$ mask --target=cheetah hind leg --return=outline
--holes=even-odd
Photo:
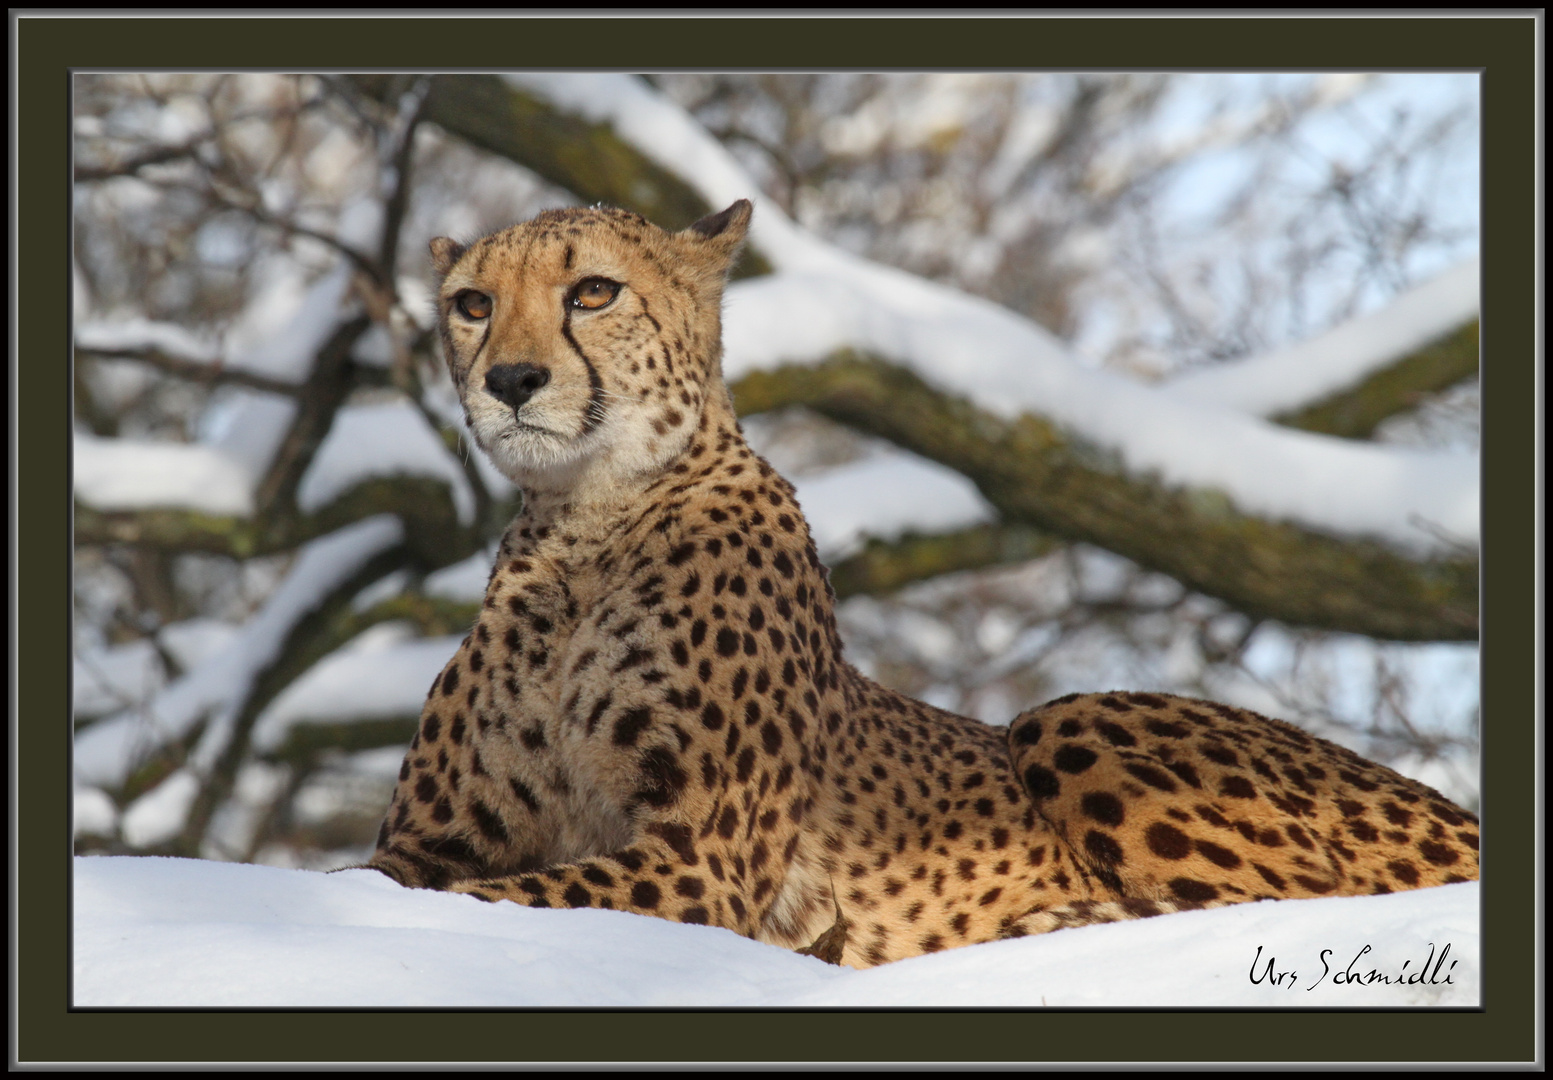
[[[1128,898],[1114,901],[1081,900],[1049,908],[1036,909],[1010,921],[1002,927],[999,937],[1006,940],[1068,928],[1117,922],[1179,912],[1228,906],[1238,901],[1217,900],[1202,902]]]

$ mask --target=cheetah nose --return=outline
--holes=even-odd
[[[489,370],[485,379],[485,387],[488,392],[501,401],[509,405],[515,412],[550,380],[549,369],[526,363],[512,365],[496,365]]]

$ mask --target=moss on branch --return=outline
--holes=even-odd
[[[1062,544],[1055,537],[1023,525],[988,524],[968,529],[932,535],[909,534],[892,541],[870,539],[862,550],[836,563],[831,569],[831,583],[838,597],[894,591],[910,583],[945,574],[1034,559],[1058,549]]]
[[[422,565],[431,569],[452,564],[480,549],[484,541],[477,531],[460,525],[449,484],[427,477],[403,475],[370,479],[356,485],[313,514],[259,518],[214,515],[186,509],[158,508],[130,511],[104,511],[78,501],[75,505],[75,538],[77,545],[123,544],[176,552],[202,552],[242,559],[288,551],[305,542],[377,514],[392,514],[404,522],[405,545]]]
[[[1477,374],[1479,367],[1479,320],[1474,320],[1450,334],[1374,373],[1353,386],[1302,408],[1272,417],[1275,422],[1304,430],[1355,439],[1369,439],[1383,420],[1417,407],[1426,396],[1440,392]]]

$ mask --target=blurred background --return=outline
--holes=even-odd
[[[639,130],[598,117],[555,88],[564,80],[682,108],[745,171],[759,202],[841,249],[1001,305],[1053,333],[1079,363],[1155,386],[1309,339],[1374,311],[1478,254],[1478,79],[1469,75],[686,74],[550,77],[549,91],[488,76],[104,75],[74,77],[75,833],[78,852],[161,853],[328,869],[366,859],[428,685],[473,622],[494,545],[521,499],[469,444],[435,345],[426,241],[439,234],[468,239],[556,206],[608,201],[675,228],[710,210],[695,182],[650,157]],[[1215,698],[1283,717],[1425,781],[1472,809],[1478,802],[1478,669],[1476,620],[1312,620],[1272,599],[1252,609],[1111,550],[1108,534],[1016,519],[969,474],[955,479],[982,510],[973,526],[881,536],[822,528],[849,660],[882,683],[992,724],[1073,690],[1154,689]],[[1476,317],[1426,357],[1404,356],[1351,393],[1273,421],[1342,438],[1469,455],[1479,443]],[[823,399],[755,412],[771,394],[734,381],[750,442],[799,487],[845,504],[850,479],[891,452],[875,428]],[[1473,582],[1464,603],[1475,612],[1476,550],[1400,556],[1401,577]],[[745,282],[774,270],[757,247],[738,270]],[[1084,467],[1115,472],[1116,462],[1091,452]]]

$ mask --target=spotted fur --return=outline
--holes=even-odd
[[[997,728],[917,702],[873,683],[844,661],[833,615],[834,597],[790,485],[745,445],[720,370],[721,289],[752,212],[744,200],[680,233],[666,233],[634,214],[601,208],[554,211],[468,246],[434,240],[442,340],[473,434],[495,463],[525,491],[525,508],[504,536],[478,622],[431,689],[370,864],[405,884],[542,907],[604,907],[713,926],[858,967],[1001,937],[1256,899],[1382,892],[1477,878],[1477,820],[1430,789],[1281,722],[1210,702],[1134,692],[1066,697]]]

